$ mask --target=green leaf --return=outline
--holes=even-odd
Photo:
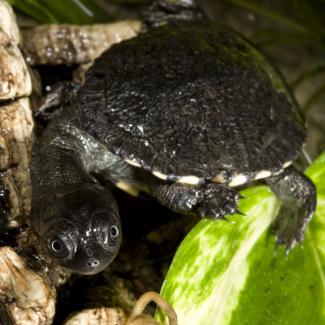
[[[59,23],[82,24],[89,24],[97,22],[104,22],[109,20],[109,17],[105,14],[101,8],[99,8],[93,0],[17,0],[8,0],[9,3],[19,10],[35,19],[37,21],[44,23]]]
[[[318,200],[317,211],[305,234],[305,240],[287,255],[283,247],[275,248],[275,237],[272,231],[272,223],[279,208],[279,203],[272,192],[265,186],[252,187],[241,192],[245,198],[240,201],[239,208],[246,216],[236,215],[228,218],[232,222],[204,220],[200,221],[182,242],[175,256],[162,288],[162,295],[175,307],[179,320],[179,325],[276,325],[320,325],[325,324],[325,168],[325,152],[307,169],[307,174],[317,186]],[[157,314],[157,319],[163,321],[163,315]]]
[[[302,33],[309,33],[312,35],[317,34],[323,38],[325,34],[325,26],[323,17],[323,13],[325,9],[325,1],[321,2],[318,0],[308,0],[310,1],[300,0],[275,1],[271,2],[254,0],[225,0],[229,2],[273,21],[289,29]]]
[[[256,35],[252,36],[253,40],[258,44],[264,47],[276,46],[281,44],[290,45],[298,45],[305,44],[317,49],[323,50],[325,45],[325,21],[323,15],[325,8],[325,2],[317,0],[292,0],[282,1],[278,0],[274,1],[244,0],[224,0],[227,2],[242,9],[261,17],[268,23],[264,25],[268,26],[270,22],[273,22],[272,26],[268,33],[262,32],[256,40]],[[263,22],[254,34],[258,33],[263,25]],[[266,39],[260,39],[263,34]]]

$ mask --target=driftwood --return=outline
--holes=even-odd
[[[22,50],[28,64],[33,65],[45,64],[56,65],[60,64],[67,65],[85,64],[91,62],[103,52],[114,44],[126,39],[132,38],[138,34],[141,27],[141,22],[134,20],[105,24],[100,24],[87,26],[67,25],[58,25],[54,24],[50,25],[42,25],[22,31]]]

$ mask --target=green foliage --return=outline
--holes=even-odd
[[[291,38],[296,34],[295,40],[297,41],[303,37],[303,40],[310,43],[315,46],[325,47],[325,23],[324,18],[325,2],[314,0],[310,1],[300,0],[276,1],[272,2],[247,0],[226,0],[226,1],[270,20],[283,27],[280,34],[290,36]],[[272,30],[276,32],[277,28]],[[271,32],[272,28],[268,31]]]
[[[97,6],[93,0],[42,0],[9,0],[7,1],[17,9],[30,16],[37,21],[43,23],[59,23],[82,24],[91,24],[91,23],[108,21],[109,17]]]
[[[247,216],[236,215],[229,218],[231,222],[204,220],[200,221],[188,235],[178,249],[162,288],[162,294],[174,307],[178,315],[180,325],[287,325],[325,325],[325,156],[325,152],[308,168],[306,173],[317,186],[318,200],[317,211],[305,234],[305,240],[287,255],[283,247],[275,248],[275,237],[272,231],[272,223],[278,211],[279,203],[272,192],[265,186],[252,187],[241,192],[245,198],[241,200],[239,207]],[[157,319],[162,319],[160,314]]]

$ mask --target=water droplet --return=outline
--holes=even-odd
[[[138,129],[141,133],[142,134],[144,134],[144,130],[142,125],[138,125],[137,127]]]

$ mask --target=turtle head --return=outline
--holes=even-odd
[[[54,261],[73,272],[83,274],[94,274],[103,270],[106,266],[110,264],[115,257],[120,247],[121,241],[121,225],[116,202],[111,193],[103,188],[95,184],[88,184],[62,191],[51,197],[39,211],[39,218],[32,217],[40,221],[34,223],[34,229],[38,232],[43,248],[48,251]]]

